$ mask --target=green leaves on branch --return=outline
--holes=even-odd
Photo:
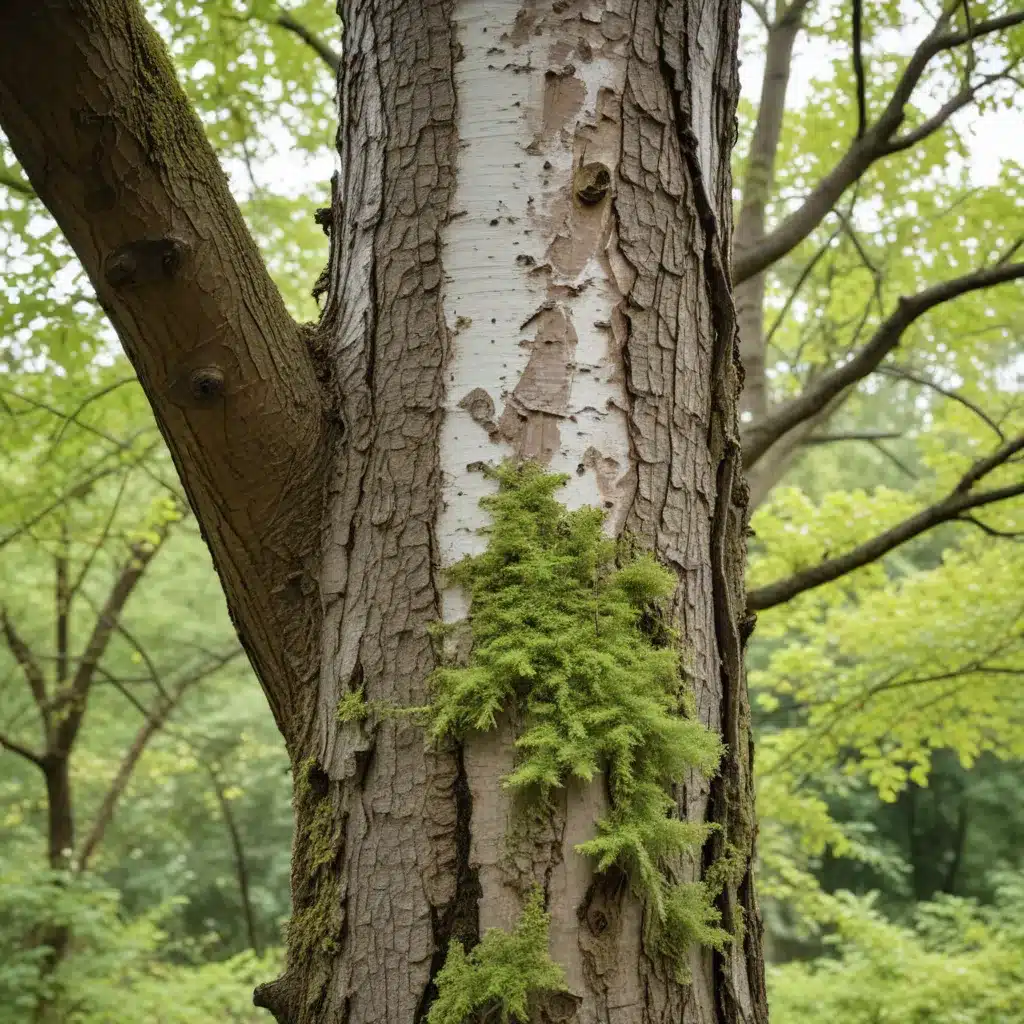
[[[692,717],[680,671],[680,653],[659,622],[658,605],[675,591],[676,577],[645,553],[616,566],[616,543],[603,535],[603,511],[589,507],[570,512],[554,498],[567,479],[529,464],[505,463],[495,471],[500,491],[482,502],[492,518],[486,551],[461,561],[449,574],[471,594],[472,651],[467,665],[441,667],[435,674],[429,730],[434,741],[494,727],[500,714],[509,713],[520,727],[517,765],[504,782],[509,789],[543,800],[550,789],[607,773],[612,802],[611,814],[597,823],[598,835],[576,849],[595,859],[598,872],[617,865],[628,872],[635,890],[646,901],[656,942],[682,973],[686,946],[695,941],[721,948],[728,936],[718,925],[709,887],[680,878],[684,856],[699,851],[713,826],[678,820],[671,786],[693,768],[708,776],[716,771],[721,754],[720,738]]]

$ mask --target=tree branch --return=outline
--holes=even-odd
[[[36,194],[30,185],[19,177],[6,169],[0,169],[0,185],[10,190],[18,193],[28,198],[36,198]]]
[[[66,755],[70,752],[85,713],[89,693],[97,667],[104,654],[115,631],[126,603],[168,535],[171,523],[165,523],[157,530],[157,542],[132,545],[130,555],[113,586],[94,624],[92,632],[69,685],[58,694],[53,704],[60,714],[53,745],[57,752]]]
[[[794,427],[816,413],[838,394],[872,372],[899,343],[903,334],[914,321],[936,306],[968,293],[1024,278],[1024,263],[1012,263],[980,269],[958,278],[927,288],[913,296],[900,298],[895,311],[881,324],[867,344],[846,362],[812,382],[801,394],[780,406],[766,418],[743,433],[744,465],[753,466],[776,441]]]
[[[81,847],[77,860],[78,871],[84,871],[113,818],[115,810],[146,747],[155,734],[161,730],[190,687],[210,677],[225,665],[242,654],[241,648],[234,648],[229,652],[220,656],[181,679],[171,688],[166,687],[157,675],[155,679],[159,693],[154,710],[147,710],[117,681],[107,676],[145,717],[129,749],[124,756],[100,806],[89,833]]]
[[[843,555],[828,559],[782,580],[748,591],[747,611],[760,611],[785,603],[801,593],[837,579],[882,557],[890,551],[942,523],[960,520],[970,510],[1024,495],[1024,481],[977,493],[972,488],[985,476],[1008,461],[1015,453],[1024,449],[1024,434],[1002,446],[989,456],[974,463],[946,497]]]
[[[744,4],[752,11],[761,23],[763,27],[770,30],[771,26],[771,20],[767,5],[759,0],[743,0]]]
[[[1024,12],[1009,14],[974,24],[970,32],[942,32],[952,11],[948,8],[912,55],[879,119],[853,142],[839,162],[814,188],[800,207],[784,219],[772,232],[753,244],[744,246],[739,235],[733,261],[733,283],[738,284],[761,273],[792,250],[818,226],[842,195],[874,162],[887,154],[896,132],[905,120],[906,107],[929,62],[939,53],[965,43],[1024,23]],[[939,113],[927,121],[927,132],[915,136],[915,142],[938,129],[964,104],[956,102],[961,93],[942,108]],[[970,87],[975,91],[985,83]],[[905,148],[899,141],[895,149]],[[922,133],[923,126],[914,132]]]
[[[862,0],[852,0],[852,60],[855,78],[858,120],[855,138],[859,140],[864,136],[867,126],[866,85],[862,46]]]
[[[341,65],[341,55],[322,39],[287,12],[282,10],[271,23],[276,25],[294,34],[311,48],[336,75]]]
[[[881,366],[876,368],[876,372],[915,383],[928,388],[943,396],[959,403],[977,416],[996,433],[1000,440],[1005,440],[1004,432],[988,415],[980,406],[956,392],[936,384],[925,376],[917,374],[902,367],[889,367]]]
[[[0,746],[12,753],[17,755],[31,762],[41,769],[45,768],[42,756],[32,751],[19,743],[0,733]]]
[[[200,760],[207,772],[216,796],[223,820],[228,831],[235,863],[236,874],[250,948],[259,955],[263,952],[258,936],[250,893],[248,865],[241,833],[232,810],[226,792],[216,768],[205,760]]]
[[[883,148],[880,155],[886,156],[909,149],[923,141],[949,120],[957,112],[972,102],[981,89],[1004,77],[1004,74],[994,74],[985,77],[972,86],[966,86],[942,105],[936,113],[916,127],[902,135],[893,137]]]
[[[1000,539],[1018,539],[1024,537],[1024,531],[1003,531],[992,527],[980,520],[976,516],[969,514],[965,514],[958,517],[958,521],[970,524],[976,527],[989,536]]]
[[[318,557],[323,467],[328,464],[328,423],[305,333],[290,316],[259,255],[200,122],[178,82],[169,55],[136,0],[55,0],[44,4],[4,4],[0,49],[0,122],[22,170],[77,254],[145,389],[213,555],[231,610],[280,726],[290,736],[299,728],[318,662],[318,603],[295,601],[295,587]]]
[[[897,431],[850,431],[844,432],[827,433],[811,435],[802,441],[802,445],[809,446],[852,441],[875,442],[882,440],[892,440],[900,438],[902,434]]]
[[[112,819],[117,805],[146,747],[153,736],[160,730],[173,708],[173,703],[162,698],[155,711],[149,713],[139,728],[131,745],[125,754],[110,785],[105,794],[89,832],[83,843],[77,858],[77,869],[81,872],[85,871],[108,826]],[[174,696],[180,698],[180,692]]]
[[[31,650],[14,627],[6,608],[0,608],[0,624],[8,647],[15,660],[21,668],[35,703],[38,709],[43,726],[44,734],[48,735],[50,726],[50,709],[44,674]]]

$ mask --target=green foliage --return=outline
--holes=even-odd
[[[1019,1024],[1024,1018],[1024,879],[1019,876],[1004,878],[993,906],[981,907],[971,901],[947,897],[918,906],[911,926],[894,925],[877,912],[870,900],[839,899],[835,931],[830,942],[836,954],[809,962],[797,961],[769,969],[768,975],[773,1021],[777,1024],[816,1024],[825,1019],[851,1024]]]
[[[203,950],[169,946],[161,922],[173,908],[168,904],[127,922],[121,914],[119,893],[88,877],[43,872],[5,859],[0,864],[0,1024],[19,1024],[32,1018],[39,1001],[45,999],[53,1018],[69,1024],[132,1024],[140,1020],[158,1020],[167,1024],[197,1024],[226,1019],[254,1024],[263,1019],[252,1007],[249,992],[257,980],[276,968],[279,954],[258,957],[248,952],[222,961],[194,966],[188,962]],[[46,934],[51,928],[72,927],[71,950],[53,972],[44,971],[47,946],[25,941],[28,936]]]
[[[569,512],[554,497],[567,479],[530,464],[506,463],[496,470],[499,492],[481,502],[491,515],[486,551],[459,562],[450,575],[471,594],[472,651],[468,665],[442,667],[435,673],[431,733],[435,739],[493,728],[500,713],[510,711],[524,724],[517,740],[518,761],[505,786],[540,797],[571,778],[587,781],[606,771],[612,798],[612,812],[597,824],[598,835],[577,848],[595,860],[599,872],[619,864],[645,899],[663,948],[680,963],[685,944],[695,941],[721,947],[727,934],[718,928],[706,887],[677,879],[683,856],[699,851],[711,827],[678,819],[670,786],[692,768],[713,775],[721,758],[721,740],[685,712],[686,703],[676,643],[658,647],[643,627],[643,617],[674,591],[676,578],[649,555],[639,554],[616,569],[614,542],[603,536],[603,511],[588,507]]]
[[[530,1019],[529,1008],[531,999],[546,993],[566,991],[563,969],[550,958],[548,951],[549,919],[544,909],[542,891],[535,889],[527,901],[519,920],[510,932],[495,928],[489,929],[468,955],[459,941],[451,941],[444,965],[436,977],[437,995],[428,1014],[428,1024],[458,1024],[480,1012],[498,1013],[503,1024],[513,1021],[522,1023]]]

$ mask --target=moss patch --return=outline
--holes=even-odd
[[[536,888],[527,903],[519,921],[510,932],[490,928],[468,955],[459,941],[450,943],[445,963],[436,978],[438,994],[427,1016],[428,1024],[457,1024],[478,1014],[483,1019],[491,1019],[496,1012],[503,1024],[511,1020],[524,1022],[530,1019],[529,1007],[532,1000],[546,993],[566,991],[564,972],[548,955],[549,919],[543,908],[543,894]]]
[[[500,492],[481,502],[491,515],[487,550],[454,566],[449,576],[470,592],[472,647],[468,664],[435,671],[428,730],[435,741],[493,728],[500,712],[513,707],[522,723],[516,767],[504,785],[538,800],[573,777],[587,781],[604,772],[612,795],[611,814],[597,823],[598,835],[576,849],[595,860],[598,872],[616,865],[628,872],[633,888],[647,902],[653,945],[671,961],[678,977],[685,976],[685,951],[694,941],[721,949],[727,940],[708,885],[678,879],[684,856],[698,853],[713,826],[679,820],[670,787],[692,768],[711,776],[717,769],[722,751],[720,738],[690,716],[681,673],[678,639],[665,627],[658,607],[675,592],[676,577],[647,553],[622,554],[616,566],[616,544],[603,535],[604,512],[590,507],[570,512],[554,497],[569,477],[546,473],[536,465],[507,463],[495,470]]]

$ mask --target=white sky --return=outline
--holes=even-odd
[[[959,129],[970,134],[970,168],[972,180],[978,185],[989,185],[997,180],[1001,161],[1010,160],[1024,164],[1024,100],[1019,95],[1014,109],[1003,108],[982,114],[970,106],[952,119]],[[787,97],[787,108],[801,106],[810,97],[812,80],[829,76],[831,63],[835,59],[849,59],[849,46],[831,46],[823,39],[810,39],[803,33],[796,42]],[[744,97],[756,101],[760,91],[764,57],[760,48],[741,45],[741,87]],[[909,55],[928,29],[924,24],[905,27],[891,35],[891,44],[896,54]],[[745,41],[758,25],[756,18],[745,5],[743,11],[743,27]],[[934,108],[922,93],[915,93],[914,99],[926,110]],[[870,60],[866,69],[870,75]]]

